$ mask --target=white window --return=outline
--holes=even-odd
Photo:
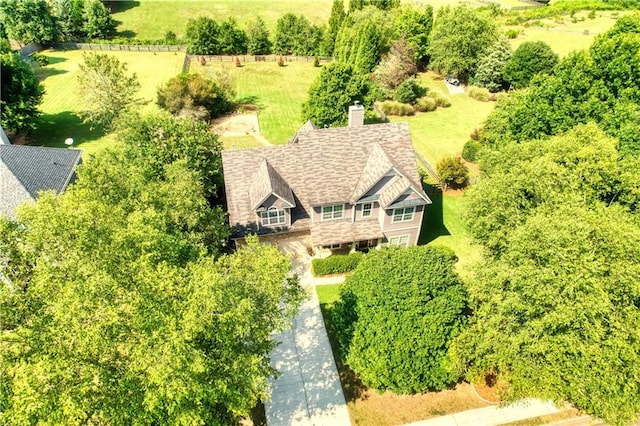
[[[337,249],[341,248],[341,244],[330,244],[332,245],[327,245],[323,246],[323,249]]]
[[[393,216],[392,223],[400,222],[409,221],[413,220],[414,210],[415,212],[415,207],[410,207],[408,208],[398,208],[393,210]]]
[[[366,203],[362,205],[362,217],[370,217],[372,214],[372,203]]]
[[[400,246],[407,247],[408,245],[409,237],[408,235],[405,235],[401,236],[391,237],[389,240],[389,245],[392,246]]]
[[[342,219],[344,211],[344,207],[343,203],[338,205],[326,206],[322,207],[322,220],[325,221],[337,219]]]
[[[261,220],[263,226],[269,226],[276,225],[285,224],[286,220],[285,211],[283,210],[279,210],[274,207],[270,207],[267,211],[260,212]]]

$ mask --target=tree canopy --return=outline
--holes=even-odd
[[[599,123],[609,135],[619,138],[621,155],[635,155],[640,152],[640,128],[637,123],[640,116],[637,105],[640,100],[640,57],[636,54],[640,48],[640,32],[636,30],[640,14],[621,17],[610,31],[598,37],[588,51],[575,52],[562,59],[554,69],[553,75],[537,75],[531,83],[529,91],[511,96],[499,103],[486,122],[480,139],[485,145],[498,146],[513,141],[519,142],[553,135],[570,130],[577,124],[592,121]]]
[[[0,4],[0,20],[6,30],[9,37],[23,44],[27,44],[32,42],[43,43],[54,41],[57,37],[57,26],[51,12],[49,3],[45,0],[3,0]]]
[[[276,25],[275,41],[273,45],[273,49],[274,53],[282,55],[312,55],[317,54],[322,37],[322,30],[318,27],[314,25],[303,15],[297,16],[291,13],[287,13],[279,18]]]
[[[474,75],[480,59],[497,40],[499,36],[497,25],[480,11],[465,5],[452,8],[447,6],[440,9],[437,14],[431,35],[431,39],[428,50],[431,57],[430,66],[434,69],[444,74],[451,74],[466,79]]]
[[[24,206],[15,223],[0,219],[0,264],[1,270],[0,303],[2,307],[0,379],[3,423],[20,424],[45,421],[68,424],[94,423],[107,424],[228,424],[247,414],[259,399],[266,396],[268,378],[274,376],[267,356],[276,344],[269,334],[284,327],[292,318],[302,293],[296,279],[289,277],[290,261],[273,247],[259,245],[256,238],[248,238],[247,245],[231,255],[219,255],[229,231],[221,208],[211,206],[206,197],[204,168],[190,152],[208,152],[219,163],[219,141],[214,148],[196,134],[185,143],[187,120],[150,118],[157,126],[146,126],[150,133],[133,130],[141,139],[126,140],[125,149],[108,150],[81,165],[76,182],[63,195],[43,194],[33,206]]]
[[[343,63],[335,62],[324,66],[319,76],[310,87],[308,99],[303,105],[303,121],[310,120],[318,126],[343,126],[347,124],[349,106],[357,102],[369,108],[373,102],[369,80],[366,75],[356,72],[352,66]]]
[[[188,20],[186,28],[186,41],[187,39],[189,53],[201,55],[211,55],[219,53],[220,49],[220,45],[218,40],[220,31],[220,27],[216,21],[207,17],[198,17],[198,18]]]
[[[30,64],[23,60],[19,54],[10,52],[0,53],[0,122],[4,128],[19,132],[34,130],[40,113],[38,108],[44,94],[44,89],[34,74]]]
[[[131,75],[127,75],[127,64],[121,62],[114,56],[108,54],[86,53],[83,56],[83,63],[79,65],[78,81],[84,105],[83,115],[85,122],[89,122],[93,126],[102,126],[107,129],[111,128],[117,119],[142,102],[136,95],[140,88],[140,84],[135,73]]]
[[[387,389],[402,393],[413,393],[443,388],[457,380],[456,374],[450,367],[450,361],[447,353],[450,343],[465,323],[466,294],[462,283],[454,271],[455,256],[449,251],[427,246],[405,248],[388,248],[368,253],[361,261],[352,274],[348,276],[344,287],[341,291],[341,301],[334,305],[333,312],[334,323],[338,325],[338,338],[340,342],[342,355],[364,384],[381,391]]]
[[[460,369],[471,379],[494,373],[508,385],[504,397],[510,400],[531,396],[569,402],[581,410],[613,424],[626,424],[639,418],[640,402],[629,396],[638,394],[640,383],[637,367],[640,356],[638,329],[629,326],[640,319],[640,296],[637,240],[640,236],[640,228],[635,217],[640,187],[637,176],[638,159],[633,156],[621,158],[618,140],[606,135],[595,123],[576,126],[565,133],[546,139],[537,139],[486,146],[481,161],[482,179],[468,192],[466,216],[469,231],[487,248],[485,260],[474,267],[474,276],[469,282],[470,298],[474,316],[455,344],[453,351]],[[513,110],[505,109],[501,117],[506,120],[515,119]],[[528,91],[515,96],[517,103],[528,96]],[[582,87],[582,81],[573,87]]]
[[[267,54],[271,52],[272,45],[269,39],[269,32],[263,19],[259,16],[247,24],[247,52],[251,54],[258,55]]]
[[[554,66],[558,63],[558,55],[553,51],[549,45],[541,41],[525,42],[518,47],[506,64],[504,71],[504,79],[512,85],[516,89],[528,87],[529,83],[534,76],[539,73],[543,73],[552,74]]]
[[[473,84],[486,88],[491,92],[497,92],[503,88],[504,82],[505,67],[509,62],[512,55],[510,44],[506,39],[500,38],[494,45],[490,47],[478,63],[477,69],[473,78]]]

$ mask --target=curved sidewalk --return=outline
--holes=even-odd
[[[308,425],[345,426],[351,424],[344,396],[320,309],[319,304],[309,266],[305,260],[294,259],[294,271],[298,272],[302,284],[309,292],[309,298],[303,303],[291,329],[274,336],[277,341],[281,342],[271,354],[271,366],[281,372],[281,376],[271,383],[272,400],[265,402],[265,411],[268,426]]]

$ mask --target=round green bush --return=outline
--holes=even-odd
[[[436,164],[436,170],[442,181],[449,185],[456,186],[462,186],[468,178],[469,172],[466,166],[462,162],[460,158],[456,156],[445,158]]]
[[[477,159],[477,155],[481,148],[481,144],[477,141],[473,140],[468,140],[465,144],[462,151],[462,157],[466,160],[470,162],[475,162]]]
[[[437,107],[436,101],[433,98],[429,97],[422,97],[417,100],[414,108],[418,111],[423,112],[427,112],[434,111]]]
[[[394,101],[385,101],[380,104],[381,109],[386,115],[401,116],[409,116],[414,115],[415,111],[412,105],[398,102]]]
[[[433,98],[436,102],[436,106],[446,108],[451,106],[451,102],[449,98],[444,95],[440,92],[436,91],[430,91],[429,93],[429,97]]]
[[[450,344],[464,326],[466,319],[467,305],[464,285],[454,270],[455,254],[451,251],[429,246],[417,246],[406,248],[391,247],[373,251],[367,254],[346,281],[341,291],[341,299],[333,305],[331,316],[343,358],[356,373],[365,385],[380,391],[389,389],[397,393],[412,393],[443,389],[458,379],[458,373],[452,367],[453,363],[448,350]]]
[[[472,86],[468,88],[468,95],[472,98],[482,102],[488,102],[490,99],[490,93],[488,89],[480,87]]]

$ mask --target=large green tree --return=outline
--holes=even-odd
[[[505,38],[501,38],[489,48],[483,57],[479,60],[477,69],[473,78],[473,83],[478,86],[487,88],[490,92],[496,92],[502,89],[504,85],[504,76],[505,68],[512,54],[511,48],[509,43]]]
[[[48,2],[45,0],[3,0],[0,4],[0,20],[6,30],[9,37],[23,44],[27,44],[32,42],[41,43],[45,43],[55,41],[57,37],[57,26]]]
[[[428,50],[431,57],[430,66],[441,73],[455,75],[465,80],[475,73],[479,60],[494,43],[498,40],[499,34],[497,26],[492,19],[476,9],[464,5],[453,8],[447,6],[440,9],[437,14],[431,35],[431,39]]]
[[[279,18],[276,25],[275,41],[273,45],[273,49],[274,53],[282,55],[312,55],[317,54],[322,37],[322,32],[320,28],[314,25],[303,15],[297,16],[291,13],[287,13]]]
[[[86,53],[83,56],[83,63],[79,65],[80,72],[78,76],[79,87],[83,102],[84,109],[82,113],[84,120],[94,126],[101,126],[107,129],[111,128],[119,117],[129,112],[136,105],[143,103],[136,95],[140,87],[136,74],[128,75],[126,63],[121,62],[114,56],[108,54]]]
[[[554,66],[558,63],[558,55],[553,51],[549,45],[541,41],[525,42],[517,48],[510,59],[506,64],[504,71],[504,79],[516,89],[528,87],[529,83],[534,76],[539,73],[543,73],[552,74]]]
[[[207,203],[202,172],[184,152],[183,134],[174,133],[175,126],[155,126],[153,136],[141,134],[142,140],[127,141],[126,150],[108,151],[82,165],[76,183],[59,197],[51,193],[41,196],[36,204],[19,211],[17,222],[0,221],[0,304],[3,310],[0,376],[2,414],[0,422],[10,424],[49,422],[60,424],[231,424],[267,395],[267,379],[274,374],[267,356],[277,343],[269,336],[289,323],[302,293],[296,279],[289,278],[290,261],[273,247],[262,246],[254,239],[234,254],[217,257],[229,232],[222,210]],[[196,134],[189,144],[204,143]],[[205,145],[202,152],[212,149]]]
[[[39,113],[38,106],[42,100],[44,89],[34,74],[30,64],[23,60],[19,54],[10,52],[0,53],[0,122],[4,128],[19,132],[29,131],[35,129]]]
[[[115,20],[110,16],[110,12],[100,0],[85,0],[84,7],[84,11],[83,15],[84,19],[83,30],[88,38],[104,39],[112,37],[116,31],[115,29],[116,25]]]
[[[247,35],[243,30],[239,28],[236,20],[231,17],[224,21],[220,25],[219,40],[220,48],[220,52],[224,54],[242,54],[247,53]]]
[[[161,174],[165,164],[169,164],[181,159],[186,159],[189,166],[199,173],[205,197],[214,205],[222,204],[215,199],[221,195],[222,185],[221,143],[215,134],[211,132],[207,123],[184,118],[177,118],[165,113],[141,117],[132,116],[128,119],[120,136],[124,142],[126,156],[138,158],[137,167],[146,170],[146,174],[157,176]]]
[[[348,107],[356,102],[370,108],[373,102],[370,83],[367,77],[355,71],[351,65],[340,63],[332,63],[324,67],[316,80],[310,87],[308,99],[303,105],[303,120],[310,120],[319,126],[346,126],[348,115]]]
[[[259,16],[254,20],[250,21],[247,25],[247,49],[248,53],[256,55],[262,55],[270,53],[272,45],[269,36],[269,32],[263,19]]]
[[[527,92],[514,95],[499,103],[486,122],[480,140],[487,145],[498,146],[514,141],[520,142],[553,135],[570,130],[577,124],[595,120],[611,135],[619,138],[621,155],[637,155],[640,151],[640,133],[637,124],[638,112],[635,104],[640,103],[640,56],[636,55],[640,48],[640,14],[621,17],[610,31],[598,37],[588,51],[575,52],[562,59],[555,67],[552,75],[538,75],[534,77]]]
[[[71,40],[79,40],[86,36],[83,27],[84,23],[84,19],[83,15],[84,11],[84,0],[55,0],[53,3],[53,7],[54,15],[58,25],[61,39],[66,41]]]
[[[639,419],[640,401],[635,396],[640,394],[640,333],[636,325],[640,319],[640,230],[636,220],[616,205],[608,206],[602,202],[589,208],[578,198],[567,192],[565,202],[555,206],[545,205],[530,213],[521,225],[505,236],[504,244],[509,248],[498,258],[494,258],[475,267],[476,275],[468,284],[474,315],[471,324],[456,343],[455,353],[469,378],[482,377],[491,372],[510,385],[504,396],[510,400],[526,397],[537,397],[573,403],[579,409],[613,424],[628,424]]]
[[[380,391],[388,389],[401,393],[410,393],[441,389],[457,380],[457,375],[450,367],[448,347],[465,323],[466,294],[462,283],[454,271],[455,256],[449,251],[427,246],[406,248],[389,248],[368,253],[347,280],[341,294],[341,300],[333,308],[334,323],[338,325],[338,335],[344,359],[365,384]]]
[[[414,51],[414,60],[423,65],[426,64],[429,55],[428,50],[430,37],[433,25],[433,8],[430,4],[421,9],[405,7],[396,10],[395,17],[397,36],[405,39]]]
[[[211,55],[218,54],[220,50],[220,44],[218,40],[220,32],[220,28],[216,21],[207,17],[198,17],[198,18],[188,20],[186,28],[186,38],[188,45],[188,49],[189,53],[201,55]]]
[[[346,16],[343,0],[333,0],[332,7],[327,27],[323,36],[321,47],[321,54],[328,56],[332,56],[334,51],[337,34]]]

